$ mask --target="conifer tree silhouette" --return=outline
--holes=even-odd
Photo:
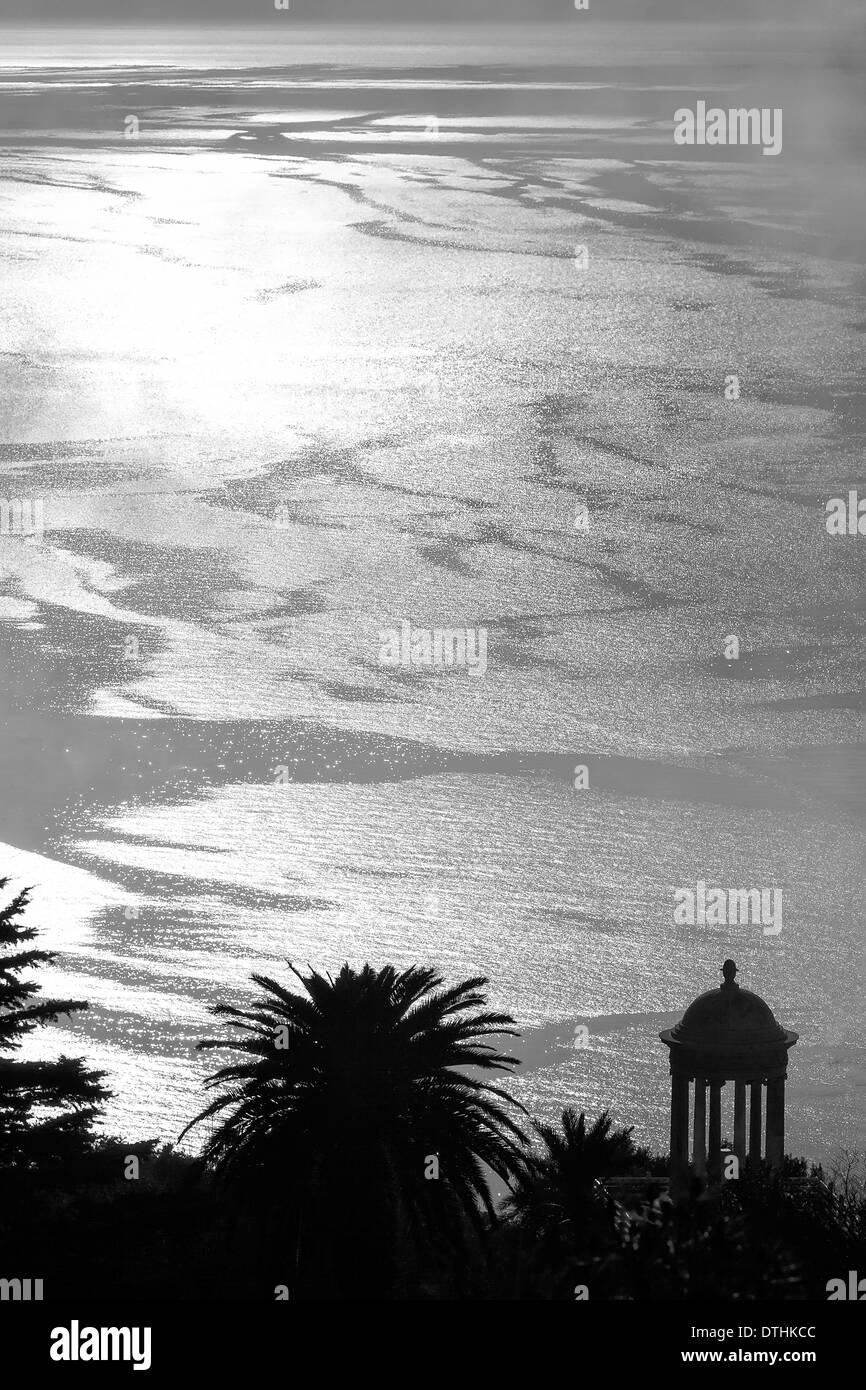
[[[88,1070],[82,1059],[62,1056],[55,1060],[24,1060],[7,1055],[19,1051],[26,1036],[61,1017],[88,1008],[85,1000],[36,1000],[42,985],[21,978],[25,972],[52,963],[57,954],[27,946],[37,935],[37,928],[24,926],[21,916],[30,899],[30,889],[22,889],[0,912],[0,1171],[13,1167],[20,1172],[80,1155],[95,1142],[90,1130],[100,1107],[110,1094],[101,1083],[104,1073]],[[0,878],[0,894],[7,888],[10,878]]]

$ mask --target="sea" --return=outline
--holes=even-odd
[[[670,1080],[660,1033],[720,977],[726,957],[799,1040],[789,1059],[787,1149],[819,1162],[865,1145],[863,537],[827,531],[827,501],[865,490],[866,195],[856,167],[865,132],[862,19],[834,25],[609,24],[576,10],[558,24],[308,28],[286,11],[257,27],[0,27],[0,874],[33,891],[27,918],[57,959],[41,977],[49,994],[90,1005],[29,1039],[29,1056],[80,1055],[108,1074],[107,1133],[172,1142],[204,1104],[203,1080],[215,1063],[195,1042],[220,1033],[210,1008],[255,998],[251,975],[434,964],[447,982],[482,975],[490,1003],[515,1018],[513,1094],[536,1120],[606,1109],[642,1143],[667,1148]],[[674,144],[674,112],[697,105],[784,111],[782,150]],[[698,886],[775,891],[781,925],[675,921],[676,893]],[[485,634],[486,669],[384,662],[382,643],[403,627]]]

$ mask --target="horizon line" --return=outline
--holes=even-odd
[[[203,20],[194,16],[146,20],[117,18],[81,17],[71,19],[49,18],[0,18],[0,28],[29,28],[46,27],[67,28],[84,27],[105,29],[114,28],[164,29],[169,27],[270,29],[272,22],[285,23],[276,10],[271,20],[247,23],[242,19]],[[348,21],[341,17],[325,16],[314,22],[292,23],[292,29],[314,29],[334,25],[347,29],[373,27],[401,28],[466,27],[505,29],[509,27],[556,28],[573,27],[573,18],[525,19],[518,18],[503,20],[490,18],[394,19],[386,18]],[[726,22],[712,15],[697,15],[684,20],[649,15],[642,19],[626,18],[593,18],[593,28],[599,25],[615,25],[632,27],[636,23],[652,25],[669,25],[714,24],[720,28],[730,27]],[[785,27],[824,28],[818,19],[802,20],[785,20]],[[779,28],[779,21],[768,19],[747,19],[743,22],[749,27]]]

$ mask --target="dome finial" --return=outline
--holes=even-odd
[[[722,969],[725,985],[729,987],[735,985],[735,976],[737,973],[737,967],[735,963],[732,959],[727,959],[724,963]]]

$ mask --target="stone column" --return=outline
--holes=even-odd
[[[689,1104],[689,1078],[685,1075],[671,1073],[671,1114],[670,1147],[671,1181],[673,1187],[678,1190],[683,1184],[688,1164],[689,1137],[688,1132]]]
[[[755,1161],[760,1161],[762,1154],[761,1144],[762,1136],[762,1081],[751,1082],[749,1140],[749,1157]]]
[[[702,1176],[706,1174],[706,1100],[705,1079],[701,1076],[696,1076],[695,1081],[694,1119],[693,1134],[693,1162],[695,1174]]]
[[[710,1085],[710,1100],[708,1154],[708,1172],[713,1181],[719,1181],[721,1174],[721,1091],[723,1083],[713,1081]]]
[[[746,1153],[746,1089],[745,1082],[739,1080],[735,1082],[734,1107],[734,1151],[742,1168],[745,1161]]]
[[[770,1080],[767,1087],[766,1140],[766,1158],[768,1163],[776,1167],[781,1165],[784,1152],[784,1126],[785,1082],[784,1077]]]

